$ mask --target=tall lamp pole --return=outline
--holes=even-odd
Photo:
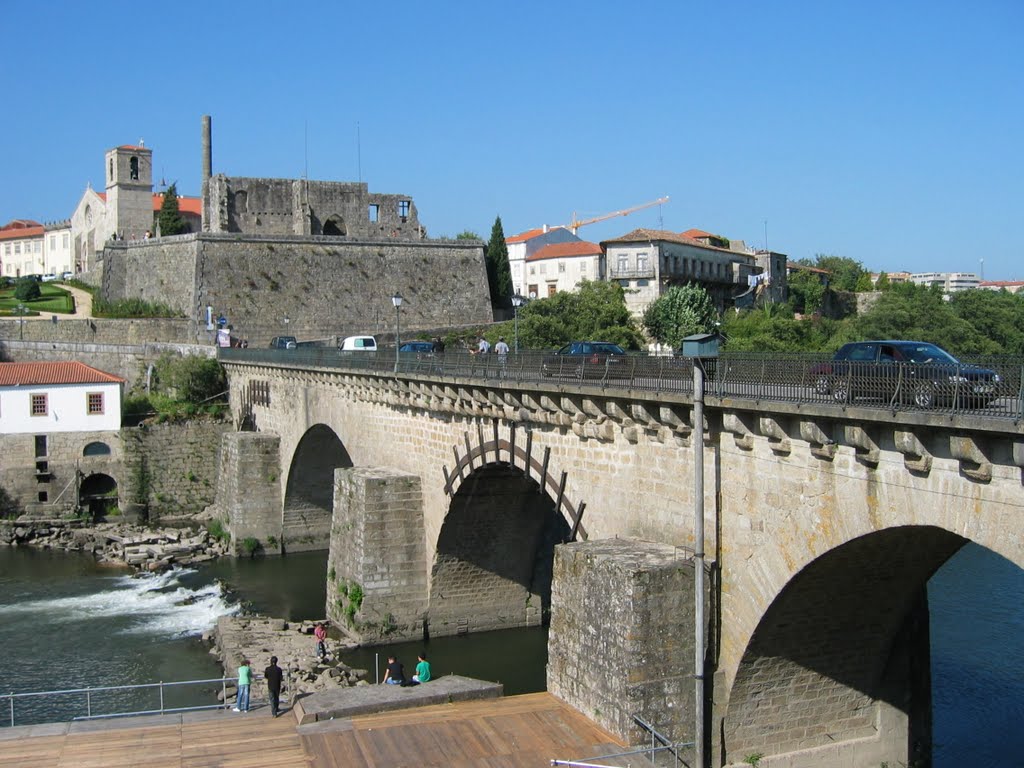
[[[399,368],[400,328],[400,310],[403,300],[402,295],[397,291],[392,297],[392,301],[396,311],[396,322],[395,341],[396,347],[394,373],[398,373]]]
[[[526,300],[522,295],[517,292],[511,298],[514,314],[514,351],[517,355],[519,351],[518,320],[518,310],[525,304]]]
[[[24,304],[19,304],[17,308],[19,316],[19,340],[23,342],[23,337],[25,320],[24,316],[26,308]]]

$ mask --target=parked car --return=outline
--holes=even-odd
[[[57,274],[53,273],[49,273],[42,275],[41,282],[48,282],[55,281],[59,279]]]
[[[339,348],[343,351],[348,352],[377,352],[377,343],[375,337],[366,335],[361,336],[354,336],[346,337],[342,342]]]
[[[434,343],[427,341],[410,341],[401,344],[398,351],[401,353],[416,353],[419,355],[423,355],[427,354],[434,355]]]
[[[295,336],[278,336],[272,338],[269,346],[272,348],[281,349],[297,349],[297,341]]]
[[[61,274],[61,279],[66,280],[72,279],[74,277],[74,273],[70,271],[66,271]]]
[[[954,404],[972,407],[983,407],[999,396],[1000,376],[993,370],[962,363],[942,348],[927,342],[897,340],[850,342],[837,351],[832,361],[814,366],[811,371],[815,379],[815,390],[842,402],[851,402],[858,397],[867,397],[911,403],[921,408],[929,408],[939,404]]]
[[[578,379],[599,378],[606,378],[625,363],[626,352],[621,347],[613,343],[598,341],[573,341],[552,354],[545,356],[542,362],[542,375],[547,376],[565,376]]]

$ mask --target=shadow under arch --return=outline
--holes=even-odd
[[[316,424],[305,432],[297,445],[290,464],[283,507],[281,551],[305,551],[329,548],[330,528],[333,511],[334,469],[353,467],[350,455],[339,437],[328,425]]]
[[[506,463],[494,462],[476,468],[460,485],[453,497],[439,535],[432,569],[427,634],[448,635],[515,627],[547,625],[550,613],[554,546],[569,539],[572,530],[565,518],[557,512],[555,501],[521,470]]]
[[[872,739],[890,739],[889,747],[905,762],[930,758],[931,716],[927,584],[932,575],[968,541],[961,536],[932,526],[903,526],[865,535],[834,549],[811,562],[791,579],[761,618],[737,670],[722,725],[723,761],[730,762],[754,753],[777,754],[819,748],[834,749],[838,742],[851,742],[850,749],[870,749]]]
[[[81,478],[78,493],[78,503],[80,508],[86,510],[89,518],[94,521],[104,521],[108,513],[114,513],[118,506],[118,488],[116,480],[112,477],[104,473],[92,473]]]

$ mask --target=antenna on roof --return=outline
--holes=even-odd
[[[358,180],[361,184],[361,142],[360,125],[357,120],[357,158]]]
[[[308,181],[308,119],[304,123],[304,171],[303,178]]]

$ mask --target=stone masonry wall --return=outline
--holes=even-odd
[[[106,249],[103,297],[111,301],[130,296],[162,301],[195,322],[195,339],[206,341],[205,321],[206,307],[227,318],[234,334],[259,347],[277,335],[295,335],[301,340],[366,333],[394,333],[396,314],[391,298],[396,292],[402,293],[401,326],[405,331],[490,322],[493,318],[481,244],[472,241],[390,240],[360,242],[334,237],[259,237],[206,233]]]
[[[57,322],[34,320],[26,321],[23,330],[19,328],[19,319],[0,319],[0,338],[7,354],[6,346],[16,350],[18,342],[98,344],[119,345],[144,345],[152,343],[196,343],[194,325],[191,321],[180,318],[142,318],[120,319],[101,318],[89,319],[72,319],[59,316]]]
[[[675,740],[693,739],[694,595],[693,561],[683,550],[665,545],[626,539],[612,539],[565,544],[556,548],[547,676],[547,690],[629,743],[637,743],[644,735],[631,719],[635,713]]]
[[[103,371],[126,379],[125,392],[145,386],[147,368],[166,354],[181,356],[196,354],[211,357],[215,355],[216,348],[198,345],[157,343],[140,345],[123,345],[111,344],[26,342],[0,343],[0,354],[6,361],[21,362],[78,360]]]
[[[279,547],[282,526],[279,446],[280,440],[278,436],[249,432],[225,432],[222,437],[220,458],[216,487],[216,503],[213,510],[214,516],[224,521],[231,535],[232,544],[237,552],[242,542],[250,537],[258,540],[264,549],[269,551]]]
[[[404,639],[421,639],[427,602],[427,565],[425,555],[421,485],[420,478],[394,469],[380,467],[335,470],[335,501],[328,561],[327,614],[332,621],[363,642]]]
[[[122,430],[125,470],[120,498],[122,508],[137,512],[152,521],[188,518],[201,512],[214,501],[219,468],[222,435],[234,428],[229,422],[192,421],[179,424],[146,425]]]

